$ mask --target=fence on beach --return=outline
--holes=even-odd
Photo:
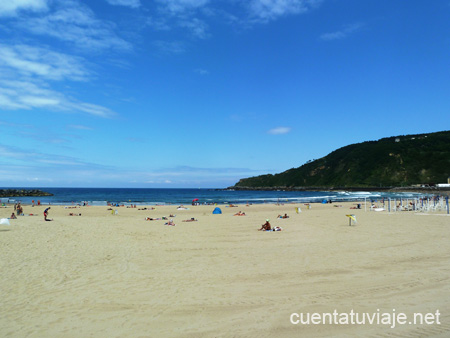
[[[393,199],[389,198],[382,201],[383,205],[383,208],[389,212],[393,212],[410,211],[422,213],[427,212],[446,212],[448,215],[450,211],[449,204],[449,196],[435,196],[433,197],[422,197],[402,199]],[[375,210],[372,206],[370,210]]]

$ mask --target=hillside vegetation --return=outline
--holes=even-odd
[[[324,157],[307,163],[297,168],[293,168],[281,173],[273,175],[271,174],[242,179],[232,188],[293,188],[297,187],[338,188],[355,187],[364,188],[387,187],[395,187],[421,184],[446,183],[450,173],[450,131],[432,133],[391,137],[378,140],[349,145],[336,150]]]

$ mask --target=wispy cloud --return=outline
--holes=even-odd
[[[93,130],[93,128],[83,125],[69,125],[66,127],[70,129],[83,130]]]
[[[291,130],[291,128],[289,127],[277,127],[272,129],[271,129],[266,133],[273,135],[280,135],[289,133]]]
[[[52,80],[57,80],[68,79],[78,81],[82,81],[87,80],[90,75],[89,71],[84,66],[85,61],[81,58],[51,51],[47,48],[38,47],[27,45],[9,45],[0,44],[0,70],[3,68],[9,68],[23,75],[31,77],[40,77]]]
[[[264,22],[268,22],[276,19],[283,16],[290,15],[299,14],[304,13],[318,6],[322,1],[320,0],[251,0],[248,4],[251,16],[255,21]]]
[[[211,73],[207,70],[203,69],[198,68],[200,69],[195,69],[194,72],[201,75],[208,75]]]
[[[0,16],[16,16],[19,12],[24,11],[39,12],[46,11],[48,8],[46,0],[4,0],[0,2]]]
[[[190,11],[198,9],[203,7],[211,1],[207,0],[155,0],[160,4],[162,8],[171,13],[174,14],[187,13],[185,12]]]
[[[141,6],[140,0],[106,0],[106,2],[112,5],[125,6],[125,7],[138,8]]]
[[[0,185],[11,184],[16,181],[18,186],[25,181],[48,182],[55,186],[73,186],[89,184],[101,185],[105,184],[109,185],[112,180],[119,186],[134,184],[140,185],[145,184],[159,185],[172,184],[177,187],[186,186],[202,186],[207,185],[211,186],[211,182],[220,185],[232,185],[241,177],[251,176],[264,173],[260,170],[254,170],[246,168],[203,168],[187,166],[180,166],[168,168],[137,170],[126,167],[107,166],[84,161],[74,157],[57,155],[0,144]],[[132,177],[134,181],[130,182],[129,177]]]
[[[14,110],[23,109],[28,110],[36,108],[45,108],[57,111],[80,112],[99,117],[106,118],[116,117],[116,113],[104,107],[89,103],[81,102],[51,89],[47,83],[36,80],[24,79],[20,80],[0,80],[0,108],[8,110]]]
[[[115,23],[97,19],[91,9],[81,3],[71,2],[64,7],[58,9],[43,16],[37,17],[27,17],[20,20],[16,26],[33,34],[49,36],[71,44],[76,47],[83,50],[96,51],[96,52],[107,49],[132,50],[132,45],[118,36],[115,32],[116,28]]]
[[[307,12],[319,6],[323,0],[260,0],[238,1],[230,1],[231,7],[235,9],[241,7],[237,12],[230,12],[222,7],[217,6],[217,2],[206,0],[155,0],[158,4],[157,15],[148,18],[147,25],[158,31],[166,31],[180,29],[189,32],[191,36],[201,39],[205,39],[211,36],[210,28],[207,22],[213,22],[218,20],[222,20],[226,23],[234,27],[239,26],[247,27],[256,24],[267,23],[288,15],[295,15]]]
[[[354,24],[348,25],[344,27],[340,30],[333,32],[322,34],[320,37],[322,40],[327,41],[337,40],[345,38],[351,34],[359,30],[363,27],[363,23],[356,23]]]
[[[60,46],[61,44],[51,46],[44,44],[35,45],[22,43],[10,44],[0,42],[0,109],[11,110],[27,110],[43,108],[54,111],[79,112],[93,116],[107,118],[117,115],[109,109],[93,103],[81,101],[63,92],[67,86],[56,86],[55,82],[66,83],[70,81],[88,81],[95,80],[96,74],[89,69],[93,66],[85,57],[67,54],[71,49],[74,53],[93,52],[98,53],[110,49],[118,49],[122,51],[127,51],[131,49],[131,44],[121,38],[115,33],[117,29],[115,24],[97,19],[94,13],[85,5],[75,0],[48,1],[35,1],[36,7],[26,0],[10,0],[11,7],[18,11],[24,8],[40,8],[42,12],[32,13],[28,12],[9,20],[10,27],[36,35],[44,35],[58,39],[76,48],[64,48],[64,53],[57,51],[55,46]],[[6,9],[3,1],[0,6],[0,11]],[[29,34],[27,41],[33,40]]]
[[[197,18],[189,18],[191,19],[180,20],[178,24],[180,26],[179,27],[187,29],[196,37],[200,39],[205,39],[209,37],[210,35],[208,32],[208,25],[203,21]]]
[[[209,0],[157,0],[158,6],[157,11],[157,15],[153,17],[149,17],[147,21],[147,25],[158,31],[167,31],[176,29],[180,29],[184,32],[188,32],[190,36],[200,39],[205,39],[210,37],[209,26],[202,17],[208,17],[212,10],[208,10]]]
[[[154,45],[159,52],[163,54],[177,54],[184,53],[186,49],[186,45],[184,42],[180,41],[163,41],[159,40],[153,42]]]

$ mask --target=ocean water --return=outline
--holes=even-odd
[[[427,195],[414,193],[356,192],[316,191],[312,192],[302,191],[235,191],[215,189],[156,189],[118,188],[38,188],[55,196],[43,197],[10,197],[6,201],[3,197],[2,202],[8,202],[13,203],[17,201],[28,204],[38,200],[43,204],[67,205],[72,203],[79,204],[87,202],[91,205],[105,205],[111,203],[144,205],[171,204],[191,204],[194,199],[198,199],[199,204],[224,204],[231,203],[235,204],[286,203],[307,203],[321,202],[325,200],[330,200],[335,202],[342,201],[373,200],[378,200],[384,198],[392,198],[401,199],[414,198]]]

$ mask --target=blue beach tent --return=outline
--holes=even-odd
[[[216,207],[213,212],[213,214],[222,214],[222,212],[220,208],[218,207]]]

